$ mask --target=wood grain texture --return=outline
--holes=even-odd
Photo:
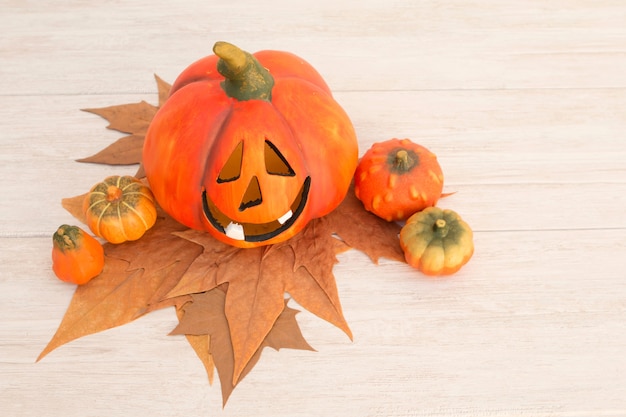
[[[626,23],[626,3],[620,0],[342,1],[235,0],[224,3],[184,0],[178,3],[141,0],[92,3],[64,0],[47,2],[3,0],[0,10],[4,34],[0,39],[0,174],[4,179],[0,190],[0,409],[5,416],[193,416],[197,415],[316,416],[626,416]],[[249,50],[284,49],[304,57],[318,69],[354,122],[362,154],[372,143],[394,137],[408,137],[436,152],[445,173],[445,191],[457,191],[439,204],[457,210],[475,230],[476,255],[458,274],[446,279],[428,279],[404,264],[386,261],[376,266],[355,250],[342,254],[335,271],[344,313],[355,337],[352,343],[341,331],[304,311],[297,316],[306,338],[318,352],[267,351],[222,410],[219,386],[209,386],[201,364],[182,337],[166,336],[177,323],[173,309],[155,312],[130,324],[78,340],[56,350],[39,363],[33,362],[57,328],[75,288],[55,279],[50,267],[51,235],[59,224],[75,221],[61,208],[60,199],[80,194],[109,174],[134,174],[136,167],[111,167],[74,162],[103,148],[122,135],[105,129],[106,121],[78,109],[141,101],[157,102],[154,72],[170,83],[185,66],[208,53],[216,40],[228,40]]]

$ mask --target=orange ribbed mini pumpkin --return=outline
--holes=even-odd
[[[127,176],[110,176],[100,183],[94,185],[84,199],[83,208],[87,224],[93,233],[112,243],[119,243],[136,240],[143,236],[145,232],[155,224],[157,216],[155,200],[150,188],[135,177]]]

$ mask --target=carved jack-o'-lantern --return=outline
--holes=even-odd
[[[302,59],[292,54],[278,51],[265,51],[249,54],[228,43],[218,42],[214,47],[215,54],[197,61],[182,72],[173,85],[169,97],[152,121],[144,142],[143,165],[152,190],[161,207],[175,219],[191,228],[205,230],[223,242],[240,247],[251,247],[280,242],[296,234],[312,219],[323,216],[337,207],[346,194],[357,164],[358,152],[356,136],[349,118],[332,96],[328,87],[317,71]]]

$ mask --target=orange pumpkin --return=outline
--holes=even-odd
[[[434,206],[441,196],[443,187],[443,173],[435,155],[426,148],[407,139],[393,139],[376,143],[364,154],[355,172],[355,194],[367,210],[388,221],[406,220],[409,216],[428,207]]]
[[[197,61],[182,72],[173,84],[169,97],[154,117],[146,136],[142,161],[151,188],[160,206],[176,220],[192,229],[205,230],[221,241],[239,247],[252,247],[281,242],[296,234],[312,219],[325,215],[338,206],[347,192],[358,161],[358,147],[354,129],[348,116],[332,96],[326,83],[312,66],[294,54],[278,51],[263,51],[251,54],[225,42],[217,42],[213,49],[215,54]]]
[[[102,245],[93,237],[77,226],[72,226],[64,224],[60,226],[53,235],[52,264],[52,268],[55,274],[60,280],[81,285],[88,282],[102,271],[104,264],[104,251]]]
[[[135,177],[127,176],[110,176],[103,181],[93,186],[84,199],[83,206],[87,224],[92,232],[112,243],[119,243],[136,240],[143,236],[145,232],[155,224],[157,216],[156,207],[153,194],[147,186]]]

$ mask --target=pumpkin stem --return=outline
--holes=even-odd
[[[406,172],[410,170],[415,165],[417,161],[414,154],[410,153],[404,149],[399,149],[393,157],[393,165],[396,170],[402,172]]]
[[[117,201],[122,198],[123,192],[120,188],[114,185],[109,185],[107,189],[106,196],[106,200],[109,202],[113,202]]]
[[[263,67],[255,57],[251,54],[242,50],[236,46],[226,42],[216,42],[213,48],[213,52],[220,58],[217,64],[217,71],[227,79],[221,84],[223,89],[228,96],[241,101],[256,99],[271,101],[271,93],[274,83],[274,79],[267,69]]]
[[[80,229],[75,226],[70,226],[65,224],[61,225],[53,235],[53,242],[54,246],[58,247],[61,251],[70,250],[74,249],[77,245],[77,240],[80,236]]]
[[[447,233],[448,235],[449,227],[447,223],[446,220],[442,219],[437,219],[435,222],[434,227],[434,231],[436,235],[442,238],[446,237]]]

